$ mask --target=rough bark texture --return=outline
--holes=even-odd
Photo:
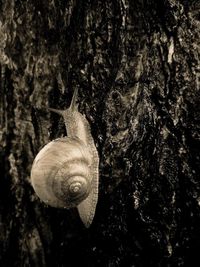
[[[0,0],[0,62],[1,66],[0,99],[0,266],[124,266],[128,267],[157,266],[198,266],[200,262],[199,250],[200,244],[200,166],[199,162],[200,118],[200,6],[199,1],[169,0],[117,0],[113,1],[75,0],[26,1],[16,0]],[[40,148],[51,140],[66,134],[62,119],[55,114],[50,114],[46,107],[63,108],[68,107],[75,87],[79,87],[79,111],[85,114],[91,125],[92,134],[100,156],[100,196],[94,221],[90,229],[85,229],[81,222],[76,209],[68,211],[55,209],[44,205],[36,196],[30,184],[30,171],[33,160]],[[196,259],[198,264],[194,265]]]

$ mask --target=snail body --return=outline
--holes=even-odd
[[[31,182],[36,193],[41,200],[52,207],[61,208],[70,208],[77,207],[80,216],[85,226],[89,227],[92,222],[95,212],[98,199],[98,186],[99,180],[98,173],[99,157],[91,133],[89,124],[85,116],[78,112],[78,108],[76,104],[77,90],[75,90],[70,107],[62,112],[62,110],[50,109],[50,110],[63,116],[67,131],[68,136],[56,139],[44,146],[37,155],[33,163],[31,174]]]

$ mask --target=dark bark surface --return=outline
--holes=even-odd
[[[200,5],[198,1],[164,0],[157,1],[147,0],[118,0],[112,1],[74,0],[28,1],[14,0],[0,0],[0,201],[0,266],[124,266],[128,267],[157,266],[200,266],[199,250],[200,244],[200,167],[199,163],[200,115]],[[52,208],[39,201],[32,188],[30,181],[30,170],[34,158],[42,146],[55,138],[66,135],[63,119],[55,114],[50,114],[47,107],[63,109],[69,106],[73,91],[79,87],[79,109],[82,114],[86,113],[100,158],[100,185],[99,200],[93,224],[89,229],[84,229],[76,209],[67,211]]]

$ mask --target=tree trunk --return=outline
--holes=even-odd
[[[124,266],[128,267],[159,266],[194,266],[195,259],[200,264],[199,252],[200,242],[200,144],[200,111],[200,5],[198,1],[164,0],[117,0],[113,1],[83,0],[20,1],[14,0],[5,0],[0,3],[0,136],[0,266],[92,266]],[[68,108],[75,87],[79,89],[78,97],[79,111],[86,116],[91,126],[91,130],[100,158],[99,174],[100,178],[99,191],[99,199],[94,220],[90,228],[86,229],[80,219],[76,209],[64,210],[50,207],[41,202],[34,192],[30,182],[30,172],[33,160],[43,145],[56,138],[67,135],[62,118],[49,112],[48,107],[63,109]]]

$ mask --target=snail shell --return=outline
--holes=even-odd
[[[64,117],[67,130],[68,136],[54,140],[43,147],[37,155],[33,163],[31,173],[31,180],[33,188],[40,199],[50,206],[60,208],[70,208],[77,207],[81,218],[85,226],[89,227],[92,222],[95,212],[98,199],[98,169],[99,161],[98,154],[91,135],[89,123],[83,115],[79,113],[76,105],[77,89],[74,94],[70,108],[64,111],[52,109],[49,109],[60,114]]]

